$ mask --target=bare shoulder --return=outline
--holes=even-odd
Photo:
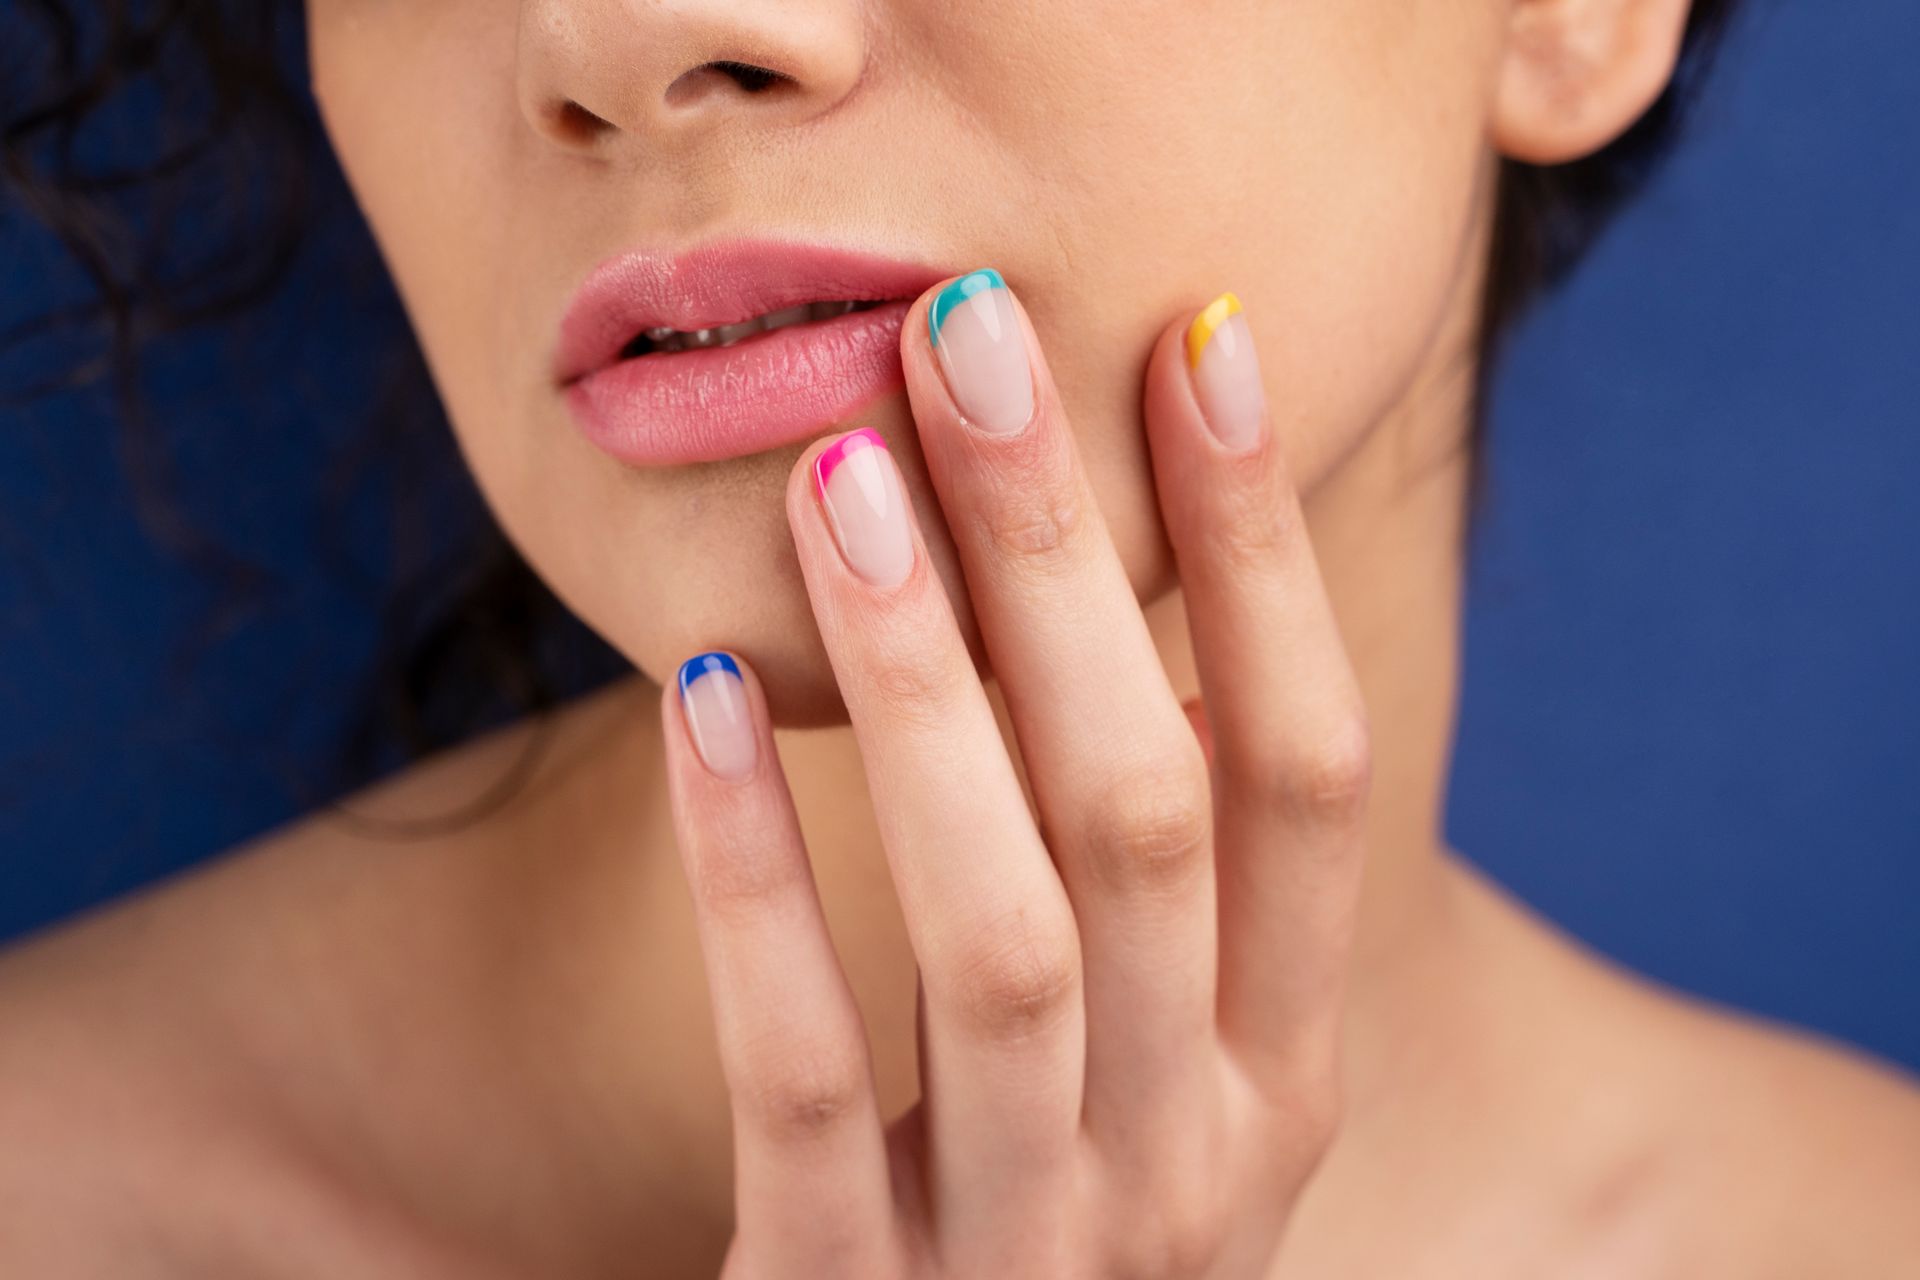
[[[520,723],[400,773],[335,809],[309,816],[160,884],[0,950],[0,1275],[279,1275],[287,1241],[300,1241],[303,1256],[330,1260],[316,1275],[490,1274],[428,1261],[434,1248],[390,1207],[344,1186],[326,1156],[348,1130],[354,1063],[380,1063],[379,1046],[471,1029],[473,1011],[446,995],[446,978],[469,973],[484,941],[488,907],[515,891],[488,851],[506,849],[569,784],[568,769],[596,749],[599,724],[645,691],[625,689],[570,707],[549,724]]]
[[[238,853],[284,860],[318,848],[330,851],[361,849],[402,857],[406,851],[469,852],[477,846],[524,841],[547,827],[554,807],[587,771],[609,762],[609,752],[648,748],[649,739],[629,732],[637,716],[651,719],[646,705],[655,695],[653,687],[638,679],[622,681],[544,715],[519,720],[416,763],[336,803],[263,836]]]
[[[133,975],[120,961],[137,952],[140,971],[153,971],[213,950],[299,935],[309,920],[335,930],[344,922],[335,912],[371,908],[381,899],[417,908],[402,892],[414,881],[432,881],[435,894],[458,890],[442,873],[485,856],[486,851],[543,841],[585,775],[596,769],[626,768],[643,775],[651,762],[632,758],[656,749],[648,737],[625,731],[653,691],[638,679],[617,684],[547,715],[515,722],[409,766],[363,789],[170,878],[0,951],[0,1004],[51,984],[68,985],[105,976],[122,985]]]
[[[1485,935],[1498,938],[1482,970],[1507,1012],[1494,1043],[1506,1060],[1530,1064],[1515,1106],[1528,1115],[1550,1114],[1553,1141],[1535,1150],[1535,1167],[1560,1170],[1572,1209],[1567,1247],[1555,1275],[1733,1277],[1751,1280],[1920,1274],[1920,1081],[1849,1047],[1662,988],[1581,947],[1475,876],[1467,894]]]
[[[170,992],[217,989],[215,980],[275,949],[298,947],[308,936],[369,924],[384,903],[413,912],[424,904],[407,892],[414,886],[437,896],[458,891],[458,879],[442,873],[474,862],[489,849],[531,839],[586,762],[602,749],[610,721],[628,716],[640,688],[619,685],[543,719],[521,721],[420,762],[352,795],[153,885],[0,949],[0,1043],[19,1042],[22,1019],[44,1008],[89,1008],[94,1000],[125,1016],[140,1007],[171,1007]]]
[[[1684,1016],[1687,1051],[1668,1097],[1674,1123],[1689,1155],[1675,1166],[1673,1203],[1688,1219],[1720,1237],[1730,1255],[1742,1258],[1748,1275],[1878,1276],[1920,1266],[1920,1082],[1860,1053],[1810,1035],[1730,1015],[1699,1011]]]

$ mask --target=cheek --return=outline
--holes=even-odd
[[[372,6],[357,0],[323,0],[310,8],[309,26],[314,89],[331,142],[376,241],[457,428],[491,401],[532,353],[517,350],[516,301],[529,288],[515,264],[532,256],[515,238],[512,161],[499,140],[513,137],[513,4]],[[484,458],[511,438],[471,438],[463,431],[462,446]]]
[[[1298,442],[1303,473],[1321,476],[1391,414],[1428,387],[1428,378],[1472,359],[1472,328],[1479,304],[1481,254],[1495,167],[1484,133],[1500,41],[1496,5],[1395,4],[1366,6],[1370,19],[1345,23],[1347,42],[1327,30],[1325,48],[1346,53],[1303,60],[1294,70],[1292,111],[1302,121],[1273,176],[1271,305],[1283,328],[1266,336],[1263,350],[1277,421]]]
[[[572,428],[548,372],[554,322],[579,271],[624,238],[521,194],[540,185],[540,165],[551,162],[520,123],[514,94],[515,4],[372,6],[349,0],[324,0],[309,10],[312,79],[329,137],[398,290],[467,464],[504,530],[552,589],[584,620],[656,679],[692,647],[727,639],[716,617],[751,618],[754,594],[728,601],[723,583],[748,577],[742,566],[773,568],[792,556],[773,469],[713,467],[694,478],[628,472],[596,453]],[[673,552],[693,542],[717,549],[704,581],[698,564]]]
[[[508,228],[499,217],[504,167],[493,149],[500,113],[513,102],[488,83],[497,74],[511,75],[512,32],[499,15],[456,25],[447,20],[449,5],[373,6],[354,0],[321,0],[308,9],[313,86],[330,140],[383,257],[456,425],[490,393],[487,366],[511,348],[501,346],[500,317],[512,313],[505,294]],[[462,436],[470,455],[487,456],[489,442]],[[484,70],[503,48],[509,61],[503,68]]]
[[[1153,31],[1126,32],[1124,48],[1085,41],[1087,81],[1107,88],[1048,103],[1050,169],[1050,199],[1034,205],[1059,211],[1033,233],[1072,269],[1055,273],[1033,310],[1091,456],[1104,501],[1138,584],[1152,584],[1166,572],[1138,420],[1139,362],[1164,323],[1228,288],[1240,293],[1257,339],[1274,417],[1309,485],[1354,450],[1433,368],[1468,355],[1445,343],[1477,309],[1478,255],[1491,167],[1483,132],[1499,46],[1498,5],[1301,0],[1229,11],[1202,6],[1152,15]]]

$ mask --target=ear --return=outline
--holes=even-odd
[[[1658,99],[1673,75],[1690,7],[1690,0],[1511,0],[1506,44],[1496,86],[1493,119],[1493,143],[1505,157],[1543,166],[1567,162],[1592,154],[1625,132]]]

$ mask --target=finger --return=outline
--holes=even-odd
[[[1150,360],[1145,399],[1147,430],[1161,506],[1177,561],[1212,743],[1220,904],[1219,1014],[1227,1039],[1276,1063],[1330,1056],[1360,871],[1361,829],[1370,771],[1364,709],[1306,533],[1301,507],[1271,426],[1251,335],[1237,300],[1228,294],[1193,320],[1163,332]]]
[[[1182,703],[1182,707],[1210,768],[1213,756],[1213,749],[1211,731],[1207,718],[1203,699],[1197,696],[1188,699]]]
[[[1088,1029],[1087,1118],[1094,1134],[1154,1147],[1163,1162],[1169,1138],[1193,1131],[1190,1104],[1201,1097],[1200,1073],[1212,1070],[1216,944],[1208,783],[1204,758],[1160,662],[1139,604],[1108,534],[1040,347],[1021,306],[996,272],[980,271],[932,289],[909,314],[901,339],[906,382],[927,465],[956,546],[993,670],[1004,692],[1046,837],[1071,899],[1085,955]]]
[[[676,834],[693,900],[734,1119],[737,1238],[729,1265],[753,1275],[881,1274],[890,1257],[893,1215],[883,1128],[862,1021],[829,937],[787,788],[768,730],[764,697],[750,668],[727,653],[708,653],[683,663],[676,686],[663,695],[663,725]]]
[[[857,431],[811,446],[790,478],[787,510],[811,603],[861,750],[876,818],[926,990],[928,1055],[923,1063],[937,1209],[952,1238],[982,1245],[1042,1231],[1056,1211],[1078,1124],[1084,1048],[1078,943],[1068,902],[1040,840],[940,581],[927,558],[896,467],[879,435]]]

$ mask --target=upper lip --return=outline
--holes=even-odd
[[[678,254],[644,249],[617,254],[596,265],[571,297],[562,317],[553,375],[565,385],[615,362],[628,342],[644,329],[665,328],[690,331],[732,324],[796,305],[822,301],[887,301],[915,296],[947,273],[921,265],[839,248],[790,241],[738,240],[710,243]]]

